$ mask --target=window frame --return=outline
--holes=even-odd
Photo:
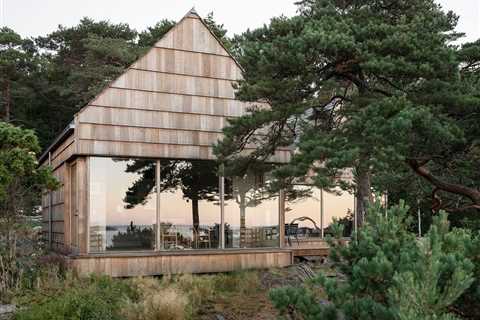
[[[87,240],[86,248],[88,254],[109,254],[118,253],[125,254],[139,252],[155,252],[159,253],[176,252],[164,248],[161,237],[161,203],[162,199],[161,192],[161,180],[162,160],[170,160],[167,158],[157,158],[118,156],[106,156],[92,155],[87,157],[87,184],[86,188],[87,194],[87,201],[86,208],[88,211],[86,217],[87,230],[86,234]],[[91,251],[90,234],[91,220],[90,215],[94,214],[91,210],[91,201],[95,200],[91,196],[92,158],[100,158],[134,160],[138,159],[143,160],[150,160],[155,163],[155,187],[154,192],[156,197],[155,210],[155,223],[154,229],[155,233],[153,249],[139,249],[126,251],[118,250]],[[284,247],[284,226],[281,225],[285,223],[283,218],[285,203],[282,190],[276,199],[278,217],[275,217],[277,221],[278,240],[274,246],[265,247],[237,248],[225,248],[225,225],[226,221],[225,212],[225,173],[223,164],[219,164],[218,175],[218,190],[220,218],[219,224],[220,224],[219,244],[217,248],[189,249],[178,251],[179,252],[191,252],[229,250],[245,250],[268,249],[278,249]],[[190,159],[177,159],[179,160],[192,161],[196,160],[201,161],[216,161],[214,160]],[[81,201],[72,197],[71,201]]]

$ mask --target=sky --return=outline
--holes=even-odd
[[[77,24],[80,19],[86,16],[99,20],[109,20],[116,23],[125,22],[137,30],[142,30],[165,18],[177,21],[194,6],[202,17],[213,11],[215,20],[224,25],[231,35],[240,33],[248,29],[259,27],[268,22],[272,17],[282,15],[291,16],[295,14],[296,8],[294,4],[295,0],[245,0],[239,1],[217,0],[138,0],[134,1],[120,0],[0,0],[0,26],[6,25],[25,37],[44,35],[56,29],[59,24],[70,26]],[[473,41],[480,38],[480,0],[437,0],[445,9],[452,10],[460,16],[458,31],[466,33],[467,37],[462,41]]]

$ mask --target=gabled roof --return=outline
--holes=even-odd
[[[218,38],[196,11],[193,6],[179,21],[156,42],[144,55],[139,58],[128,67],[124,70],[126,71],[129,69],[134,67],[137,63],[148,56],[151,52],[153,50],[158,47],[170,47],[173,49],[180,49],[177,47],[175,47],[174,43],[168,43],[174,41],[173,36],[171,35],[175,34],[176,29],[180,28],[185,19],[190,18],[194,18],[199,20],[209,33],[215,40],[215,44],[223,49],[225,55],[229,56],[235,62],[239,69],[243,72],[244,70],[235,58],[224,45],[222,41]],[[100,96],[116,81],[126,73],[124,73],[118,77],[105,86],[100,93],[95,96],[87,105],[80,109],[78,113],[82,112],[83,109],[96,100]],[[215,54],[215,52],[204,52],[206,53]],[[194,51],[193,48],[189,51]]]
[[[195,18],[200,20],[203,25],[220,46],[224,54],[227,55],[233,59],[239,68],[243,73],[243,69],[235,58],[224,45],[222,41],[218,38],[196,11],[194,7],[192,7],[170,30],[161,37],[149,51],[132,63],[129,67],[125,68],[125,71],[135,66],[139,61],[148,56],[155,47],[160,47],[166,44],[164,43],[173,40],[169,38],[174,34],[174,29],[179,27],[186,18]],[[75,124],[72,120],[65,128],[43,152],[39,158],[39,164],[47,160],[49,152],[55,149],[73,133],[75,129]],[[111,81],[95,96],[83,107],[74,115],[74,117],[95,101],[107,91],[115,81],[117,81],[124,73]]]
[[[121,75],[111,82],[95,97],[74,116],[73,126],[63,135],[73,135],[62,148],[68,149],[68,153],[61,156],[57,160],[53,157],[54,166],[74,155],[91,155],[125,157],[177,158],[190,159],[214,159],[213,146],[222,136],[222,130],[228,123],[228,119],[245,114],[252,103],[243,102],[236,99],[232,84],[241,79],[243,71],[238,63],[199,15],[192,9],[141,57],[127,68]],[[284,162],[289,156],[289,151],[279,151],[272,161]],[[60,145],[57,141],[40,157],[40,161],[45,161],[49,153]]]

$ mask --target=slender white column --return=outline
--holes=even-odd
[[[156,186],[156,237],[155,250],[158,251],[164,248],[163,247],[161,236],[161,228],[160,223],[161,219],[160,214],[160,187],[161,171],[161,167],[160,160],[156,160],[156,178],[155,180]]]
[[[355,233],[356,235],[357,229],[357,205],[356,190],[354,190],[354,202],[353,219],[353,230]]]
[[[321,239],[325,238],[324,237],[324,200],[323,189],[320,189],[320,219]]]
[[[279,220],[278,218],[279,225],[279,229],[278,227],[279,233],[279,247],[282,248],[285,246],[285,193],[283,189],[279,191]]]
[[[224,249],[225,247],[225,231],[224,202],[225,194],[224,196],[225,191],[224,166],[222,163],[220,166],[219,174],[219,178],[220,200],[220,231],[219,229],[220,235],[219,234],[220,244],[220,249]]]

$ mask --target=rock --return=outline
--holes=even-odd
[[[5,320],[12,319],[16,309],[16,306],[14,305],[0,305],[0,320]]]

